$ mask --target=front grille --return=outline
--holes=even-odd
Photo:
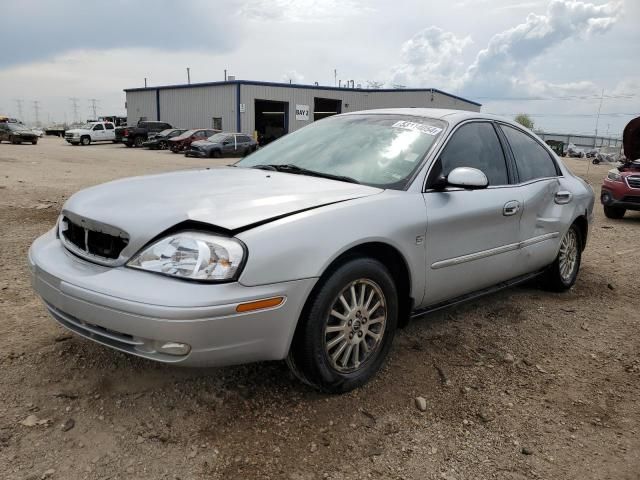
[[[630,187],[633,188],[640,188],[640,176],[628,176],[627,179],[627,181]]]
[[[95,256],[113,260],[118,258],[123,249],[128,245],[128,238],[117,236],[94,230],[89,229],[72,221],[67,216],[62,219],[63,225],[62,234],[65,240],[73,245],[83,252]]]
[[[68,139],[73,138],[73,134],[71,133],[65,133],[65,139]]]
[[[640,204],[640,196],[625,196],[624,198],[623,196],[622,202],[629,203],[633,203]]]

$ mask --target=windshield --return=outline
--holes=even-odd
[[[429,118],[387,114],[366,114],[362,114],[331,117],[314,123],[274,142],[237,163],[237,167],[254,167],[260,165],[290,165],[330,175],[349,177],[361,183],[384,188],[403,189],[445,127],[445,122]]]
[[[161,137],[167,136],[168,135],[175,130],[173,129],[165,129],[157,134],[156,136]]]
[[[223,133],[218,133],[211,136],[206,139],[210,142],[215,143],[222,143],[224,140],[228,135]]]
[[[6,124],[10,130],[18,131],[23,130],[30,130],[26,125],[13,123],[8,123]]]

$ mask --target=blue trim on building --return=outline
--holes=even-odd
[[[241,114],[240,110],[241,98],[241,83],[237,83],[236,95],[237,99],[236,104],[236,111],[237,115],[236,122],[236,132],[242,132],[241,127]]]
[[[265,86],[271,87],[292,88],[319,90],[342,91],[351,91],[368,93],[377,92],[422,92],[427,93],[432,92],[437,93],[478,106],[483,106],[480,103],[433,88],[415,88],[393,89],[376,89],[354,88],[347,88],[327,86],[322,86],[269,82],[245,80],[234,80],[232,81],[225,81],[185,84],[169,85],[164,85],[155,87],[123,89],[126,92],[130,92],[152,90],[192,88],[216,86],[231,85],[237,85],[238,89],[242,85]]]
[[[160,90],[158,89],[156,89],[156,114],[157,112],[156,118],[157,116],[156,120],[159,121],[161,120],[160,115]]]

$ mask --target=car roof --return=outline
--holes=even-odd
[[[450,123],[454,124],[469,119],[480,119],[499,120],[514,125],[514,121],[504,117],[484,113],[453,109],[427,108],[387,108],[385,109],[379,109],[365,110],[340,114],[343,115],[368,114],[381,114],[400,115],[430,118],[445,120]]]

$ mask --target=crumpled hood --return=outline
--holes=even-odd
[[[206,146],[223,146],[218,142],[211,142],[207,140],[199,140],[191,143],[191,146],[197,146],[197,147],[201,146],[205,147]]]
[[[75,194],[64,205],[63,214],[70,213],[72,217],[87,219],[89,228],[113,227],[127,233],[130,239],[129,245],[122,254],[131,255],[150,240],[167,229],[187,220],[201,222],[229,230],[234,230],[295,212],[327,204],[376,194],[384,191],[377,188],[316,177],[237,167],[217,167],[130,178],[111,182],[86,189]]]

